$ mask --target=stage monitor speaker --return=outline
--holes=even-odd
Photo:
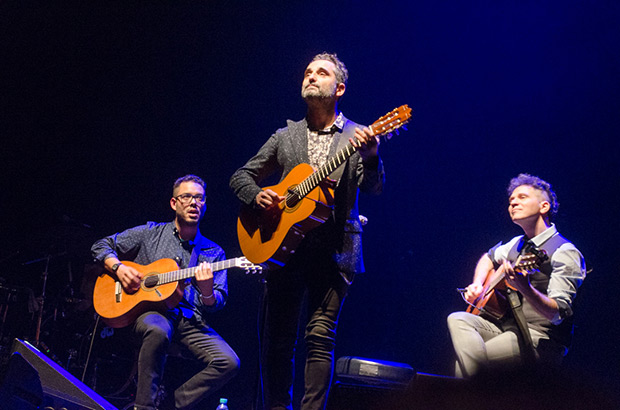
[[[18,362],[12,368],[8,368],[4,378],[4,383],[0,388],[5,396],[10,387],[21,386],[18,390],[13,389],[13,396],[19,395],[13,399],[24,401],[23,407],[11,408],[5,410],[28,409],[27,403],[37,403],[37,397],[40,393],[36,386],[36,377],[38,376],[42,393],[42,408],[46,408],[74,410],[118,410],[113,406],[91,389],[76,378],[29,343],[16,338],[12,347],[12,354],[9,361]],[[33,368],[29,371],[23,364],[21,357]],[[0,409],[4,410],[6,402],[0,402]]]
[[[416,373],[411,383],[402,395],[395,401],[391,403],[391,409],[395,409],[436,410],[445,410],[457,408],[466,409],[471,409],[470,403],[476,403],[475,407],[481,404],[474,401],[466,404],[462,398],[467,387],[462,379],[448,376],[424,373]]]
[[[9,359],[6,368],[2,369],[2,377],[0,380],[0,409],[15,410],[38,410],[43,401],[43,393],[40,380],[37,371],[18,353],[13,353]]]
[[[337,382],[333,384],[325,410],[368,410],[385,409],[388,404],[399,398],[403,393],[403,388],[394,386],[393,388],[379,385],[375,385],[352,383]]]
[[[391,386],[344,382],[336,380],[328,399],[327,410],[374,410],[378,409],[387,410],[431,410],[460,408],[458,404],[445,407],[444,403],[446,399],[450,402],[453,393],[463,386],[462,380],[444,376],[422,373],[416,373],[407,386],[400,384],[395,384]]]

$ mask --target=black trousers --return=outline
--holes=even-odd
[[[304,301],[307,300],[307,322],[304,335],[307,352],[304,375],[304,394],[301,406],[303,410],[317,410],[325,407],[333,372],[335,342],[338,319],[349,286],[331,259],[322,262],[314,260],[310,263],[300,263],[270,272],[267,280],[265,328],[263,350],[263,378],[267,409],[291,409],[295,349]]]
[[[135,405],[135,409],[142,410],[156,410],[155,404],[163,373],[168,347],[172,340],[185,346],[197,360],[204,365],[203,369],[194,375],[175,391],[175,408],[180,409],[192,409],[203,399],[220,388],[237,373],[239,366],[239,359],[233,350],[216,332],[197,317],[186,318],[181,315],[170,314],[165,316],[156,312],[148,312],[143,314],[136,320],[133,330],[141,341],[138,360],[138,381]]]

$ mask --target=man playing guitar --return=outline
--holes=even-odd
[[[316,169],[323,166],[343,144],[352,144],[354,152],[330,177],[336,181],[333,208],[325,215],[324,223],[308,232],[282,268],[268,271],[263,356],[266,409],[292,409],[290,390],[292,385],[293,363],[299,318],[305,293],[308,301],[305,335],[306,347],[305,388],[301,409],[324,409],[331,380],[337,321],[348,287],[356,273],[363,271],[361,248],[361,226],[358,213],[357,198],[359,190],[377,194],[381,192],[383,184],[383,166],[378,154],[378,140],[369,128],[360,126],[347,119],[337,110],[338,102],[345,92],[348,73],[344,64],[333,54],[324,53],[315,56],[305,70],[301,91],[301,95],[307,105],[306,117],[299,122],[288,121],[287,127],[276,131],[252,158],[231,176],[230,186],[243,204],[259,213],[268,213],[285,203],[287,197],[270,189],[263,190],[258,184],[273,174],[283,179],[295,168],[305,163]],[[252,258],[244,252],[251,262],[260,263]],[[276,218],[283,213],[273,212]],[[251,225],[249,231],[257,231]]]
[[[176,409],[194,409],[200,401],[220,388],[238,372],[239,360],[232,348],[207,324],[205,315],[223,307],[228,295],[226,269],[213,272],[210,263],[224,260],[224,250],[200,234],[199,225],[205,210],[205,184],[202,179],[194,175],[187,175],[176,180],[174,184],[170,206],[175,212],[174,221],[166,223],[150,222],[101,239],[94,243],[91,249],[93,257],[118,279],[120,289],[105,300],[108,305],[119,304],[138,292],[156,296],[159,292],[156,287],[148,289],[143,280],[143,273],[136,269],[137,264],[145,265],[166,259],[174,260],[180,268],[195,267],[193,279],[179,290],[183,294],[180,303],[165,310],[147,310],[128,326],[141,342],[138,360],[138,379],[134,410],[154,410],[158,405],[158,394],[168,346],[173,339],[186,347],[203,365],[203,369],[176,390],[174,400]],[[126,259],[134,262],[123,263]]]
[[[586,276],[584,258],[575,246],[559,234],[551,219],[557,213],[558,203],[550,184],[537,177],[524,173],[512,179],[508,188],[509,200],[508,211],[513,222],[522,228],[524,235],[517,236],[505,244],[498,244],[481,257],[475,269],[473,281],[467,288],[462,290],[464,299],[475,308],[470,312],[453,312],[447,319],[448,327],[457,359],[455,374],[459,377],[470,377],[490,366],[519,364],[527,355],[530,345],[532,359],[559,365],[568,348],[572,333],[573,302],[578,288]],[[499,314],[494,314],[481,303],[490,297],[490,292],[502,293],[499,297],[505,296],[499,289],[492,290],[487,279],[498,272],[502,274],[502,283],[508,294],[512,292],[513,308]],[[522,267],[522,260],[531,260],[532,252],[543,257],[538,259],[538,267]]]

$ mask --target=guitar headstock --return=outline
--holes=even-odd
[[[547,258],[547,253],[543,250],[536,250],[536,252],[529,252],[521,255],[515,263],[514,270],[519,272],[525,275],[532,273],[539,269],[541,263]]]
[[[234,262],[235,260],[234,266],[240,268],[244,270],[246,274],[255,274],[262,273],[263,269],[263,266],[261,265],[254,264],[244,257],[238,257],[240,258],[235,258]]]
[[[392,136],[391,132],[395,131],[398,135],[398,129],[406,124],[411,119],[411,108],[405,104],[389,112],[381,117],[370,126],[370,128],[373,132],[375,136],[385,136],[389,140]]]
[[[536,248],[533,244],[525,249],[528,251],[525,253],[529,254],[534,255],[539,265],[545,261],[549,258],[547,253],[544,249],[540,249]]]

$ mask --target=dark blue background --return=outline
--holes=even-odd
[[[52,294],[67,284],[69,267],[80,277],[93,239],[151,220],[164,221],[173,218],[167,203],[174,178],[191,172],[208,181],[208,212],[201,226],[203,233],[223,246],[230,257],[240,255],[236,239],[237,201],[227,186],[229,178],[287,118],[302,119],[306,108],[299,95],[303,70],[313,55],[325,50],[337,53],[350,69],[350,81],[340,108],[353,120],[368,124],[397,105],[408,104],[414,109],[410,129],[380,146],[387,171],[387,184],[382,197],[361,197],[361,212],[369,218],[364,238],[367,273],[357,278],[343,312],[336,356],[355,355],[408,363],[421,372],[450,374],[452,354],[444,319],[450,312],[465,307],[454,289],[468,284],[478,257],[492,245],[521,233],[508,219],[506,185],[520,171],[538,175],[554,184],[561,206],[557,221],[560,231],[577,245],[594,269],[582,289],[574,345],[565,363],[571,370],[598,387],[617,386],[620,381],[619,328],[616,314],[620,310],[618,240],[620,95],[620,59],[618,51],[620,6],[614,1],[480,1],[357,1],[319,2],[256,1],[184,2],[2,2],[0,9],[0,113],[2,188],[2,275],[8,283],[29,286],[40,294],[42,264],[22,264],[48,254],[63,254],[51,262],[48,285]],[[261,286],[257,279],[231,270],[229,306],[213,318],[214,327],[236,348],[243,362],[241,374],[220,394],[230,397],[232,409],[247,408],[256,369],[256,316]]]

